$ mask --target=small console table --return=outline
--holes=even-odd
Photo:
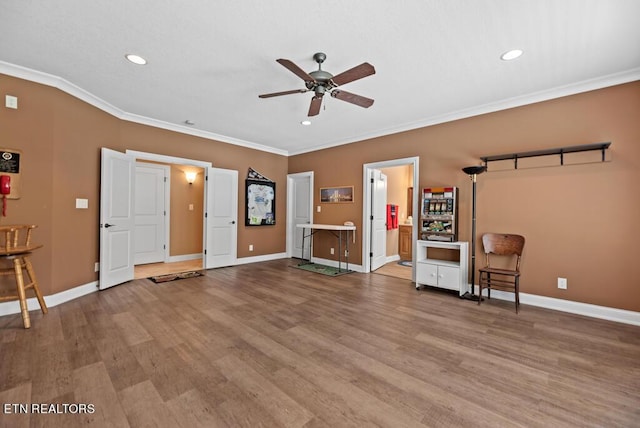
[[[355,235],[356,226],[346,225],[314,224],[298,224],[297,227],[303,229],[302,238],[302,258],[304,261],[304,252],[306,239],[311,237],[310,244],[310,248],[312,243],[312,236],[319,231],[327,231],[334,235],[338,240],[338,271],[341,273],[345,273],[349,272],[349,240],[350,234],[355,240]],[[343,240],[345,243],[346,250],[345,252],[346,270],[342,270],[342,254]],[[311,263],[311,248],[309,251],[309,257],[308,262]],[[307,228],[310,233],[304,233]],[[343,232],[345,235],[345,239],[343,239]]]
[[[468,291],[468,242],[449,242],[418,240],[416,248],[416,289],[419,289],[421,285],[425,285],[453,290],[457,290],[461,296]],[[429,249],[440,248],[453,250],[457,250],[459,254],[457,261],[448,261],[430,257]]]

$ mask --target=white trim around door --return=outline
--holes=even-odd
[[[363,226],[362,239],[362,262],[363,272],[367,273],[371,272],[371,261],[369,255],[371,251],[371,207],[372,193],[370,184],[368,182],[373,170],[377,169],[409,165],[413,165],[413,183],[414,189],[419,188],[419,156],[399,159],[363,164],[363,213],[362,222]],[[413,259],[412,278],[415,282],[415,269],[416,245],[418,234],[417,222],[415,219],[419,218],[419,206],[418,208],[419,195],[419,191],[413,191],[413,206],[414,219],[412,231]]]
[[[303,229],[295,227],[300,223],[313,223],[314,193],[314,171],[295,173],[287,175],[287,216],[286,239],[286,251],[287,257],[302,258],[301,250],[297,248],[296,244],[302,241],[301,236]],[[297,200],[301,197],[305,197],[309,200]],[[299,184],[305,186],[305,189],[298,188]],[[311,257],[311,255],[305,253],[305,256]]]

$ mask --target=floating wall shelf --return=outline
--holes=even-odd
[[[612,142],[604,142],[574,146],[569,146],[560,148],[523,152],[499,155],[488,156],[480,157],[488,171],[488,162],[498,161],[513,160],[515,169],[518,169],[518,159],[547,156],[559,155],[560,165],[564,165],[564,154],[592,151],[601,151],[601,159],[603,163],[605,160],[605,153]]]

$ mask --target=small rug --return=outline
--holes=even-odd
[[[148,279],[155,283],[161,283],[168,282],[176,280],[191,278],[195,277],[202,276],[202,273],[195,271],[184,272],[171,274],[162,275],[150,277]]]
[[[398,265],[409,267],[412,267],[412,261],[410,260],[402,260],[398,262]]]
[[[292,266],[292,267],[307,271],[321,274],[329,276],[337,276],[353,272],[353,271],[344,269],[340,270],[336,267],[332,267],[320,264],[312,263],[306,263],[302,264]]]

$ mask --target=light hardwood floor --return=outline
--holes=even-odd
[[[399,265],[397,261],[386,263],[386,264],[374,271],[374,273],[383,275],[390,276],[411,281],[412,279],[412,268],[408,266]]]
[[[32,328],[24,331],[19,314],[0,317],[0,404],[53,403],[93,404],[94,414],[9,414],[0,410],[0,427],[150,427],[507,427],[637,427],[640,420],[640,328],[522,305],[517,316],[511,303],[492,301],[479,305],[446,293],[429,290],[416,291],[408,281],[382,275],[354,273],[333,278],[292,268],[295,261],[286,259],[206,271],[206,276],[158,284],[142,278],[50,308],[48,316],[32,311]]]
[[[203,262],[200,258],[195,260],[190,260],[178,262],[166,263],[155,263],[139,265],[135,266],[134,271],[134,279],[148,278],[154,276],[198,270],[202,270]]]

